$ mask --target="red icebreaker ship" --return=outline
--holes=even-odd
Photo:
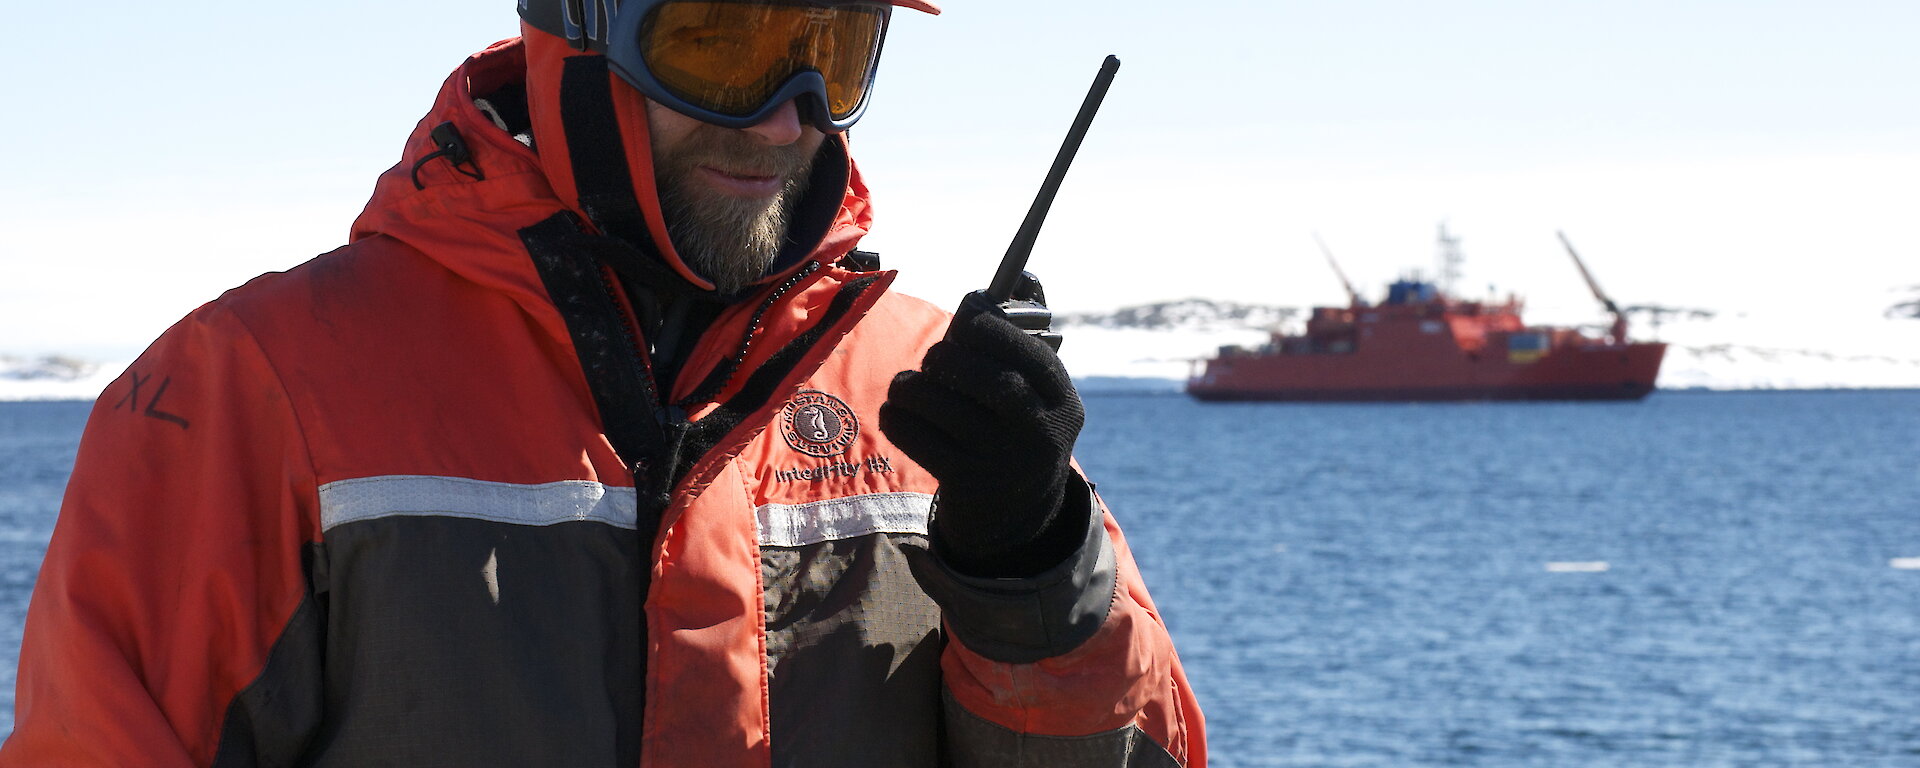
[[[1187,382],[1187,392],[1201,401],[1447,401],[1470,400],[1634,400],[1651,393],[1666,349],[1665,343],[1628,341],[1624,314],[1601,291],[1575,253],[1574,258],[1588,284],[1614,317],[1609,334],[1598,339],[1573,328],[1528,326],[1521,317],[1521,302],[1511,297],[1499,304],[1454,299],[1432,283],[1407,278],[1391,284],[1383,304],[1369,305],[1349,288],[1349,307],[1315,307],[1302,335],[1273,334],[1269,343],[1256,348],[1224,347]],[[1457,244],[1442,231],[1443,249]]]

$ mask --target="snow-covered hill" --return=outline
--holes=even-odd
[[[1754,389],[1920,388],[1920,318],[1894,317],[1881,308],[1863,308],[1856,316],[1828,314],[1815,323],[1796,316],[1728,312],[1668,322],[1658,329],[1636,325],[1635,338],[1657,338],[1670,344],[1658,383],[1661,388]],[[1061,313],[1054,326],[1066,338],[1060,354],[1087,391],[1139,390],[1176,391],[1198,361],[1213,356],[1222,345],[1258,345],[1275,329],[1299,333],[1304,314],[1297,309],[1194,298],[1126,307],[1107,312]],[[125,362],[89,361],[67,356],[0,356],[0,400],[92,399],[124,369]]]
[[[108,363],[63,355],[19,356],[0,354],[0,401],[45,400],[92,400],[125,368],[126,362]]]
[[[1815,322],[1777,315],[1723,314],[1712,319],[1671,325],[1660,330],[1659,337],[1670,344],[1658,383],[1661,388],[1755,389],[1920,388],[1920,319],[1897,318],[1865,310],[1858,316],[1837,316]]]
[[[1058,329],[1097,328],[1116,330],[1177,331],[1220,331],[1263,330],[1278,327],[1301,314],[1300,309],[1195,298],[1119,308],[1108,312],[1063,313],[1055,317],[1055,324]]]

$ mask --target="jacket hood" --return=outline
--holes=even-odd
[[[408,139],[401,161],[380,176],[371,200],[352,227],[352,241],[383,234],[401,240],[467,277],[499,287],[544,293],[526,258],[518,232],[566,209],[604,234],[616,236],[656,258],[698,289],[712,290],[712,283],[679,258],[667,236],[654,179],[644,96],[608,72],[603,56],[573,50],[563,40],[523,25],[525,36],[499,42],[472,56],[444,82],[433,106]],[[788,273],[809,260],[834,261],[847,253],[870,228],[871,214],[867,189],[846,150],[844,134],[829,136],[815,171],[814,184],[790,225],[795,242],[762,281]],[[474,104],[475,99],[517,84],[524,87],[535,146],[523,145]],[[443,138],[454,135],[464,154],[447,152]]]

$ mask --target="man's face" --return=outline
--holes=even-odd
[[[669,235],[682,259],[713,281],[720,292],[731,293],[763,276],[784,245],[792,211],[805,192],[813,160],[826,137],[819,130],[801,123],[792,101],[757,126],[736,130],[705,123],[649,101],[647,106],[656,182]]]

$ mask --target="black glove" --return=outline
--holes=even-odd
[[[896,374],[879,413],[880,428],[892,441],[940,481],[932,530],[935,549],[957,571],[980,577],[1025,577],[1040,573],[1071,557],[1085,538],[1089,505],[1084,487],[1069,464],[1071,450],[1084,421],[1084,408],[1061,361],[1048,345],[1018,329],[979,293],[968,295],[943,340],[930,347],[919,370]],[[1068,499],[1069,486],[1080,492]]]

